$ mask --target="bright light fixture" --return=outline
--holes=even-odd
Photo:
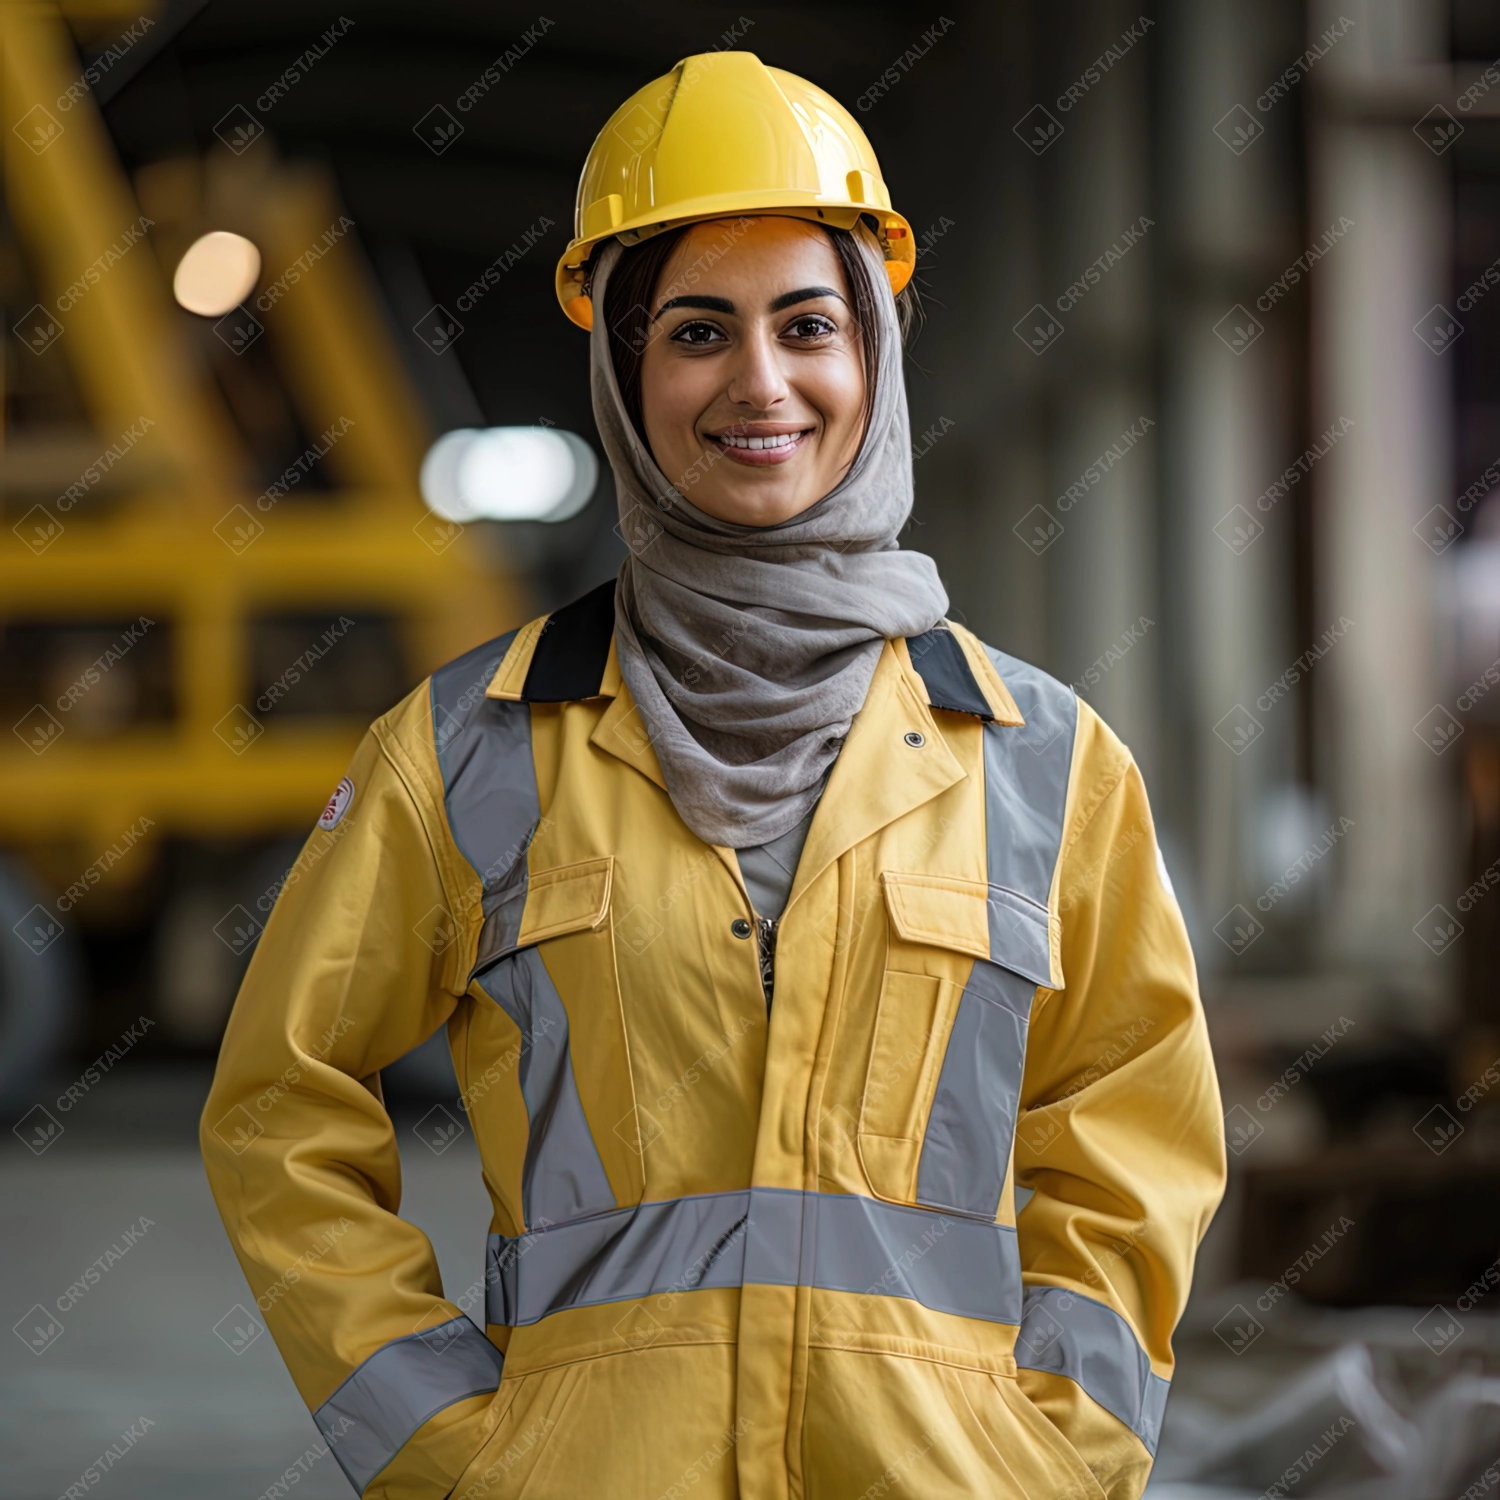
[[[255,287],[261,267],[261,256],[255,244],[245,237],[226,231],[212,231],[195,241],[184,254],[174,274],[173,291],[177,302],[188,311],[207,317],[219,317],[239,305]]]
[[[478,519],[559,522],[578,514],[592,497],[598,478],[598,461],[591,447],[578,435],[550,427],[503,427],[486,429],[459,429],[445,434],[434,443],[423,462],[420,475],[421,494],[431,510],[444,519],[460,523]]]

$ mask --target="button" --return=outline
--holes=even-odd
[[[745,939],[750,937],[753,929],[749,921],[742,918],[735,918],[731,924],[731,931],[736,938]]]
[[[906,744],[913,748],[920,748],[924,746],[925,742],[925,737],[920,732],[912,731],[905,734],[904,739]]]

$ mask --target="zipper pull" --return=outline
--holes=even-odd
[[[761,982],[768,1011],[771,1004],[774,985],[774,962],[776,939],[779,920],[756,916],[757,943]]]

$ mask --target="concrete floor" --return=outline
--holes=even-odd
[[[5,1268],[5,1324],[21,1326],[0,1345],[0,1494],[3,1500],[58,1500],[112,1444],[123,1451],[90,1490],[117,1500],[191,1500],[260,1496],[301,1456],[306,1466],[294,1488],[298,1500],[347,1500],[353,1491],[330,1457],[308,1459],[318,1436],[269,1335],[262,1333],[237,1354],[214,1330],[244,1325],[234,1309],[254,1306],[210,1196],[196,1142],[196,1118],[209,1078],[205,1071],[141,1071],[111,1078],[64,1119],[64,1134],[37,1157],[7,1131],[0,1153],[0,1262]],[[446,1287],[467,1287],[481,1275],[488,1209],[470,1136],[434,1157],[398,1115],[405,1179],[404,1216],[422,1226],[435,1244]],[[91,1263],[123,1242],[144,1217],[152,1224],[60,1317],[55,1304]],[[46,1311],[62,1330],[39,1354],[28,1345]]]

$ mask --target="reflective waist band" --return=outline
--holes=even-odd
[[[490,1235],[487,1265],[487,1320],[511,1327],[534,1323],[562,1309],[749,1284],[802,1285],[856,1294],[906,1297],[934,1310],[996,1323],[1019,1324],[1022,1307],[1021,1275],[1014,1228],[949,1213],[891,1204],[861,1196],[758,1188],[647,1203],[535,1229],[516,1238]]]

